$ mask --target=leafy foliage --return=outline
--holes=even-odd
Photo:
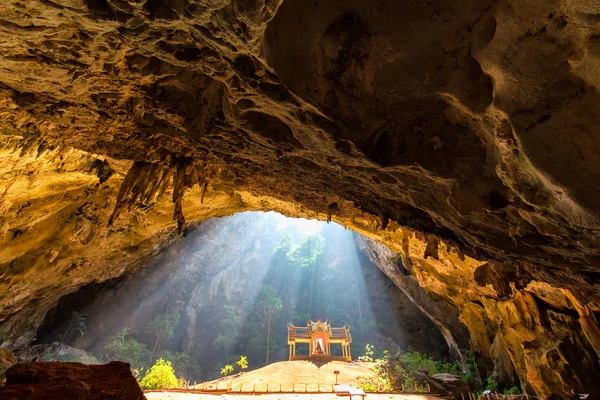
[[[161,342],[168,341],[172,339],[176,327],[179,322],[180,314],[176,311],[171,312],[166,312],[158,315],[153,319],[149,325],[149,331]]]
[[[176,326],[178,325],[180,316],[176,310],[171,312],[167,311],[167,312],[157,315],[150,323],[148,327],[149,330],[156,340],[150,357],[150,363],[152,362],[156,349],[173,338]]]
[[[486,385],[485,390],[489,390],[492,392],[496,392],[500,389],[499,388],[497,381],[491,376],[486,379]]]
[[[193,359],[185,353],[181,352],[166,350],[161,353],[161,358],[172,362],[173,369],[178,377],[184,377],[189,380],[200,375],[200,367],[197,361]]]
[[[455,375],[459,373],[460,367],[457,362],[451,363],[440,361],[436,361],[425,355],[409,348],[407,352],[401,354],[400,359],[409,371],[427,371],[428,375],[440,374],[441,373],[446,373]]]
[[[218,334],[212,344],[216,348],[225,351],[225,359],[227,359],[230,350],[240,336],[239,330],[241,325],[241,321],[237,310],[234,306],[228,305],[224,305],[223,312],[222,326],[224,331]]]
[[[72,314],[72,318],[71,323],[69,327],[65,333],[65,337],[66,336],[69,329],[73,330],[79,333],[80,337],[82,337],[84,333],[87,328],[85,323],[87,318],[87,314],[78,313],[77,311],[73,311]]]
[[[260,300],[263,304],[268,323],[267,328],[267,334],[266,357],[266,364],[270,363],[269,362],[269,356],[271,337],[271,322],[273,317],[280,311],[283,306],[281,299],[276,296],[274,291],[272,287],[268,285],[264,285],[261,289],[259,296]]]
[[[370,344],[367,343],[365,347],[365,351],[363,356],[360,356],[358,359],[365,362],[373,362],[374,350],[374,346]]]
[[[234,367],[231,365],[225,365],[221,370],[221,374],[222,376],[226,376],[232,374],[234,371]]]
[[[140,382],[140,386],[146,389],[153,390],[173,388],[179,387],[181,383],[175,375],[171,362],[160,358],[149,370]]]
[[[467,349],[463,350],[463,355],[465,356],[467,365],[466,366],[466,371],[461,375],[461,379],[468,383],[470,387],[480,387],[481,384],[479,379],[479,374],[477,370],[477,364],[474,352],[470,349],[466,350]]]
[[[516,386],[512,386],[512,387],[505,389],[503,392],[504,395],[516,395],[521,393],[521,392],[520,388]]]
[[[112,341],[105,346],[106,358],[114,360],[121,360],[129,363],[135,375],[138,379],[146,365],[150,356],[150,352],[145,345],[133,339],[128,337],[129,333],[129,328],[125,328],[116,334]]]
[[[410,349],[404,353],[399,353],[394,356],[390,355],[388,351],[378,352],[373,345],[367,344],[365,347],[365,355],[359,359],[372,363],[369,373],[361,377],[361,388],[366,391],[389,391],[395,389],[399,389],[403,386],[406,391],[413,392],[423,392],[427,391],[426,385],[420,385],[414,372],[419,372],[425,370],[431,375],[444,372],[451,373],[458,370],[458,364],[454,363],[447,363],[433,360],[425,355]]]
[[[366,391],[389,391],[393,390],[393,381],[389,375],[387,366],[388,362],[388,358],[380,358],[372,361],[373,365],[366,376],[361,377],[361,388]]]
[[[306,269],[312,269],[315,265],[324,248],[324,240],[321,236],[313,235],[305,238],[300,245],[292,246],[287,255],[289,261]]]
[[[247,357],[242,355],[238,361],[236,363],[240,368],[240,372],[243,372],[243,370],[248,368],[248,364]]]
[[[62,335],[59,335],[60,339],[59,345],[56,350],[57,354],[60,353],[63,344],[69,337],[74,332],[78,332],[81,338],[87,328],[85,322],[87,318],[87,314],[83,314],[76,311],[72,311],[71,318],[67,327],[65,331]]]

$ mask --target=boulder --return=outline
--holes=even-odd
[[[89,365],[78,363],[50,362],[31,362],[14,365],[6,371],[6,385],[0,389],[0,398],[6,400],[52,400],[56,399],[67,400],[145,400],[143,393],[131,372],[129,364],[117,360],[104,365]]]
[[[6,348],[0,348],[0,384],[4,381],[6,370],[17,362],[17,358],[13,355],[12,351]]]
[[[413,373],[421,385],[426,384],[430,384],[430,393],[440,395],[444,397],[449,397],[460,398],[462,394],[466,394],[470,392],[468,384],[463,380],[457,376],[449,374],[436,374],[432,376],[422,373],[417,372]]]

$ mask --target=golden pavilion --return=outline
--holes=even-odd
[[[316,360],[331,361],[335,360],[344,361],[351,361],[351,355],[350,346],[352,339],[350,332],[350,328],[345,326],[340,328],[332,328],[328,321],[323,322],[319,320],[316,322],[311,321],[304,327],[295,326],[290,322],[288,325],[289,360]],[[300,356],[296,355],[296,344],[308,344],[308,356]],[[342,351],[342,356],[333,356],[331,353],[331,344],[337,345],[341,345]]]

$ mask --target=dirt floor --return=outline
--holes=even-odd
[[[241,389],[245,392],[254,390],[259,391],[266,391],[268,386],[268,391],[279,391],[280,387],[284,391],[291,391],[293,387],[298,392],[305,390],[312,391],[320,390],[324,391],[331,390],[336,381],[335,371],[339,371],[338,383],[358,388],[360,384],[360,377],[368,373],[372,364],[363,362],[332,362],[321,364],[317,364],[307,361],[287,361],[277,363],[252,371],[204,383],[206,389],[219,389],[231,388],[235,393]],[[262,394],[196,394],[165,392],[153,392],[145,394],[148,400],[247,400],[259,398],[267,400],[332,400],[349,399],[349,397],[339,397],[332,393],[314,394],[280,394],[276,393]],[[403,395],[367,394],[366,399],[373,400],[422,400],[439,399],[438,397],[423,395]],[[197,384],[196,389],[202,388],[203,384]]]
[[[154,392],[144,394],[148,400],[255,400],[258,398],[266,400],[337,400],[349,399],[349,397],[338,397],[333,394],[279,394],[257,395],[240,395],[224,394],[220,395],[198,394],[175,393],[161,392]],[[367,394],[365,400],[441,400],[437,397],[424,395],[397,395],[375,394]]]
[[[218,383],[220,389],[228,387],[235,391],[239,390],[250,391],[256,386],[256,391],[265,391],[268,383],[270,391],[278,391],[280,387],[284,391],[292,391],[293,387],[297,392],[306,389],[310,391],[317,391],[320,384],[322,390],[331,390],[331,386],[336,383],[336,376],[333,371],[339,371],[338,383],[358,387],[360,383],[359,377],[368,374],[371,363],[359,362],[351,362],[351,363],[336,361],[318,364],[308,361],[284,361],[271,364],[259,369],[205,383],[205,388],[215,388]],[[202,383],[195,386],[202,389]]]

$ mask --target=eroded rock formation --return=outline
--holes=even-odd
[[[0,339],[14,348],[31,342],[44,315],[61,296],[85,284],[127,274],[172,241],[185,232],[185,222],[247,210],[275,210],[291,216],[328,217],[383,243],[401,255],[402,265],[426,292],[437,294],[469,329],[471,346],[493,362],[496,376],[514,376],[542,397],[566,395],[568,387],[589,382],[576,363],[598,359],[600,164],[598,147],[600,127],[600,5],[595,1],[481,0],[458,2],[449,0],[394,2],[380,0],[320,1],[136,0],[75,0],[29,1],[9,0],[0,4],[0,128],[2,135],[0,219]]]
[[[31,362],[18,364],[8,369],[6,385],[0,388],[0,397],[9,400],[23,400],[30,399],[43,400],[47,399],[84,400],[106,399],[115,400],[144,400],[145,397],[136,380],[133,376],[127,363],[115,361],[105,365],[87,365],[79,363]]]

